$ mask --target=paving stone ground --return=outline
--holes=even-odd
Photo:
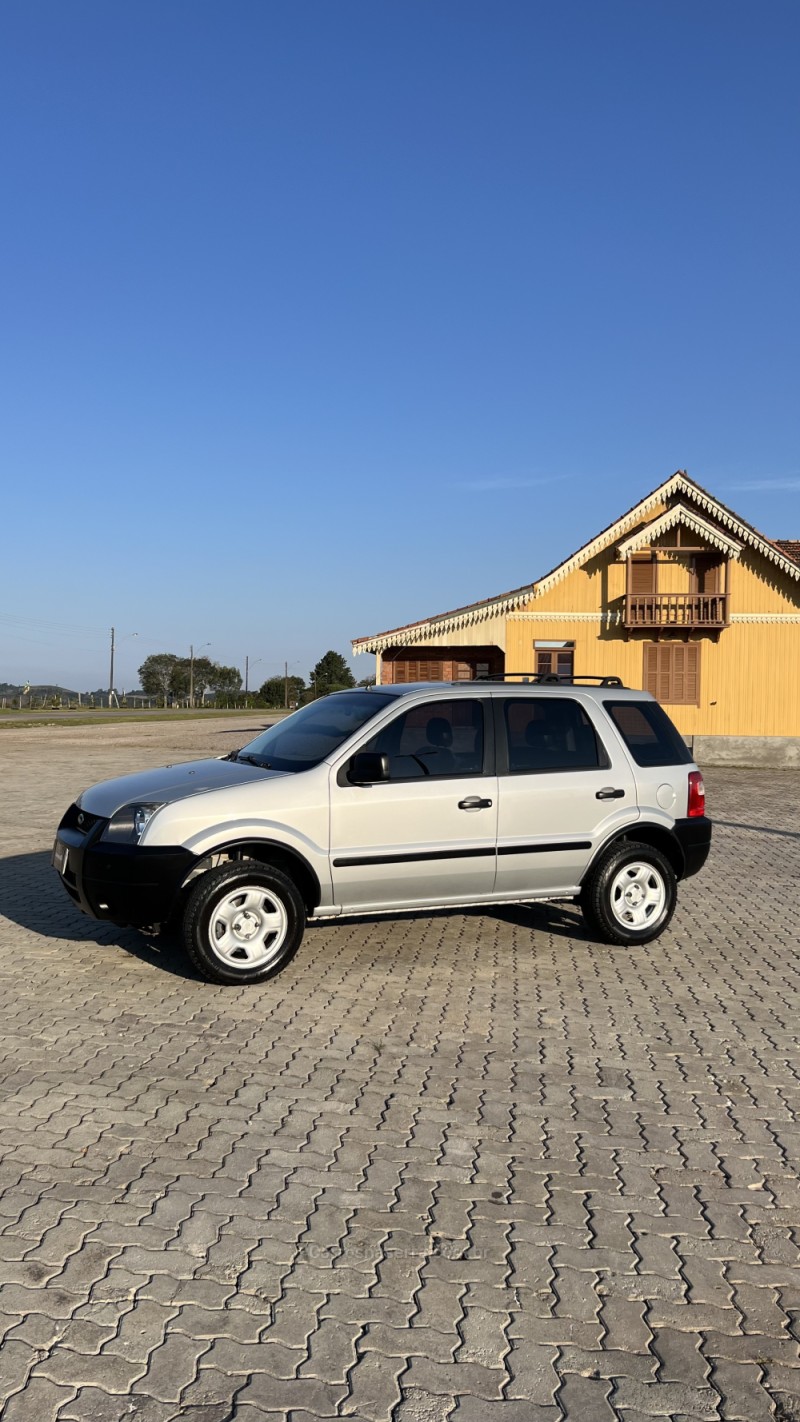
[[[0,1414],[3,1422],[247,1422],[348,1417],[357,1422],[629,1422],[672,1418],[679,1422],[797,1422],[800,1417],[800,969],[800,774],[716,769],[706,777],[717,837],[708,867],[683,887],[672,930],[650,947],[630,951],[591,943],[571,905],[340,921],[310,927],[298,957],[275,982],[239,991],[199,982],[177,949],[79,916],[48,866],[54,825],[84,784],[149,764],[226,750],[248,738],[237,722],[0,731]]]

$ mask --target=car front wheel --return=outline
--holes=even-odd
[[[281,971],[296,953],[303,936],[305,925],[305,907],[296,886],[285,874],[267,865],[248,861],[223,866],[202,876],[189,895],[183,917],[184,944],[190,959],[208,981],[223,984],[246,984],[267,980]]]
[[[625,842],[613,847],[592,870],[581,892],[580,905],[588,923],[605,941],[622,944],[645,943],[657,938],[669,924],[676,906],[677,884],[675,872],[666,857],[654,847],[643,843]]]

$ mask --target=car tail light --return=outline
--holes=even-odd
[[[699,771],[689,772],[688,781],[688,802],[687,813],[688,817],[702,817],[705,813],[705,794],[703,776]]]

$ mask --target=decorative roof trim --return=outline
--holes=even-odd
[[[529,586],[512,594],[486,603],[476,604],[449,614],[401,627],[379,635],[354,640],[351,645],[355,655],[364,652],[379,652],[396,645],[412,645],[419,642],[430,641],[441,636],[512,612],[531,599],[532,590]]]
[[[678,472],[665,481],[614,523],[534,584],[534,595],[538,597],[605,548],[628,529],[636,525],[654,506],[668,498],[672,492],[680,487],[683,481],[683,474]]]
[[[800,612],[798,613],[730,613],[730,623],[770,623],[775,624],[800,623]]]
[[[534,584],[534,596],[538,597],[604,549],[632,527],[636,526],[653,507],[670,499],[676,494],[685,496],[695,502],[735,536],[752,546],[796,580],[800,580],[800,566],[750,526],[745,523],[688,477],[684,471],[677,471],[613,524]]]
[[[530,611],[516,612],[509,615],[509,620],[516,621],[531,621],[552,623],[569,622],[593,622],[613,625],[621,622],[621,613],[617,610],[593,612],[581,611],[576,612],[568,611]]]
[[[741,542],[721,532],[682,503],[678,502],[658,518],[644,525],[617,547],[617,558],[623,560],[630,554],[650,544],[661,535],[677,525],[686,527],[733,558],[738,558],[742,550]]]

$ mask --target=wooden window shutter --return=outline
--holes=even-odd
[[[699,676],[699,645],[695,643],[682,643],[663,648],[672,652],[671,694],[669,699],[675,704],[698,704]]]
[[[634,559],[631,564],[631,585],[629,590],[632,594],[641,595],[655,593],[655,577],[656,565],[650,557],[646,559]]]
[[[671,702],[682,704],[686,702],[686,669],[687,659],[686,654],[688,647],[684,645],[675,645],[669,649],[672,651]]]
[[[645,644],[644,651],[644,689],[658,699],[659,694],[658,685],[659,644],[655,643]]]
[[[685,683],[685,704],[699,705],[700,644],[696,643],[686,643],[684,647],[686,658]]]
[[[644,689],[653,695],[663,704],[699,704],[700,645],[696,643],[681,643],[664,642],[644,644]]]

